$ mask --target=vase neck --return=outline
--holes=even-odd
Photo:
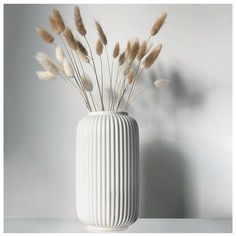
[[[92,111],[94,112],[89,112],[88,115],[117,115],[115,114],[120,115],[128,115],[128,113],[124,111]]]

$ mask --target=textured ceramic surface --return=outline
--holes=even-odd
[[[98,230],[123,230],[136,221],[138,216],[139,194],[139,135],[137,122],[125,112],[91,112],[86,117],[79,121],[77,128],[76,155],[76,207],[78,218],[91,229]]]

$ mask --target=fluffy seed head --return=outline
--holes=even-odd
[[[131,43],[132,42],[128,41],[126,47],[125,54],[125,58],[127,58],[129,56],[131,48]]]
[[[36,31],[40,38],[41,37],[45,42],[49,43],[53,43],[54,41],[54,37],[44,29],[42,28],[36,28]]]
[[[154,24],[151,30],[150,34],[151,36],[155,36],[157,34],[164,23],[167,16],[167,13],[165,13],[161,15]]]
[[[164,86],[169,84],[169,80],[165,79],[159,79],[154,82],[154,86],[158,88],[161,86]]]
[[[123,65],[125,61],[125,52],[124,52],[119,56],[119,60],[117,61],[119,61],[119,65]]]
[[[143,67],[146,69],[148,69],[154,62],[160,53],[162,46],[162,44],[159,45],[151,51],[147,57],[145,59],[143,63]]]
[[[84,55],[86,58],[88,55],[88,54],[87,50],[82,43],[78,40],[77,41],[77,50],[81,52],[80,53]]]
[[[90,92],[91,91],[93,90],[93,84],[91,80],[88,76],[85,76],[81,78],[82,83],[85,90]]]
[[[74,18],[76,27],[79,33],[83,36],[87,35],[85,34],[87,33],[84,25],[82,19],[79,7],[77,6],[75,6],[74,9]]]
[[[130,69],[127,76],[128,83],[131,84],[133,82],[134,76],[134,71],[131,69]]]
[[[119,45],[119,43],[116,43],[116,44],[113,51],[113,58],[114,58],[118,57],[120,48]]]
[[[77,52],[82,60],[86,63],[89,63],[90,61],[87,55],[86,57],[83,53],[82,54],[80,50],[77,50]]]
[[[56,79],[56,75],[52,73],[49,71],[37,71],[36,73],[39,79],[49,81]]]
[[[143,41],[139,49],[137,56],[138,61],[141,61],[143,57],[144,57],[146,53],[146,49],[147,45],[146,41]]]
[[[96,45],[96,54],[100,56],[103,52],[103,44],[101,40],[99,39],[98,38]]]
[[[73,77],[74,76],[74,72],[73,68],[71,64],[66,57],[63,59],[63,66],[65,74],[69,77]]]
[[[136,41],[132,44],[129,55],[129,60],[132,62],[134,60],[138,53],[139,49],[140,45],[139,47],[139,43],[140,42]]]
[[[55,50],[56,58],[58,61],[62,63],[65,56],[64,55],[63,49],[61,47],[57,46]]]
[[[71,49],[76,50],[77,48],[77,43],[70,29],[69,28],[65,28],[64,33],[64,35],[68,44]]]
[[[107,45],[107,39],[105,34],[99,22],[95,21],[97,31],[101,40],[104,45]]]
[[[57,67],[54,63],[45,53],[39,52],[38,52],[35,57],[38,62],[44,69],[49,71],[54,74],[57,75],[59,72]]]
[[[131,63],[129,62],[125,64],[124,67],[123,71],[123,75],[126,75],[124,76],[128,75],[129,71],[130,73],[131,67]]]
[[[59,10],[57,9],[53,9],[52,14],[52,18],[54,21],[54,22],[59,30],[61,31],[59,32],[63,32],[65,29],[65,25],[62,17]]]
[[[54,32],[54,33],[59,34],[61,33],[61,31],[56,22],[54,19],[55,18],[49,17],[49,24],[51,28]]]

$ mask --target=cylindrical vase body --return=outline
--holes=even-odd
[[[76,151],[76,209],[78,217],[80,221],[96,230],[121,230],[126,228],[137,220],[138,215],[139,195],[139,135],[137,122],[125,112],[91,112],[84,118],[79,121],[77,128]]]

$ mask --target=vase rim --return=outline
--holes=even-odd
[[[93,112],[89,112],[88,115],[95,115],[110,114],[115,114],[128,115],[128,112],[122,111],[91,111]]]

